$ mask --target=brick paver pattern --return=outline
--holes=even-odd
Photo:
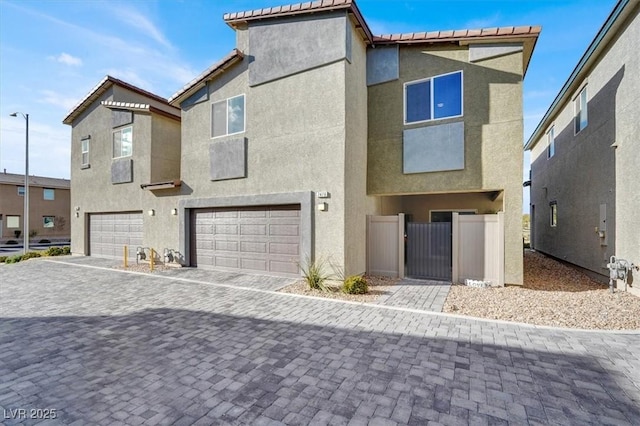
[[[56,409],[57,419],[46,424],[198,424],[348,424],[355,425],[436,424],[453,425],[480,424],[640,424],[640,334],[556,330],[459,318],[443,315],[304,298],[262,290],[199,283],[172,275],[152,276],[34,259],[24,263],[0,266],[0,410],[5,424],[35,424],[42,420],[10,418],[16,409]]]

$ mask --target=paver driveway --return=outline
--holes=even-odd
[[[23,409],[56,409],[57,418],[51,423],[96,424],[365,424],[640,424],[640,334],[566,331],[456,318],[439,314],[420,313],[302,298],[263,290],[223,287],[154,276],[35,260],[0,267],[0,411],[3,423],[38,423],[34,420],[16,419]]]

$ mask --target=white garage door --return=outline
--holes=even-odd
[[[142,219],[142,213],[138,212],[130,212],[126,213],[91,214],[89,218],[89,245],[90,249],[89,253],[91,256],[113,258],[123,258],[123,248],[125,245],[129,247],[129,260],[135,260],[137,247],[142,245],[143,224]]]
[[[300,205],[287,205],[285,206],[268,206],[237,208],[216,208],[195,210],[192,218],[191,257],[193,266],[206,266],[239,270],[247,272],[297,276],[299,271],[300,253]]]

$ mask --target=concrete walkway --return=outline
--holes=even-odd
[[[376,303],[387,306],[393,306],[441,313],[452,283],[429,280],[424,280],[405,278],[392,288],[388,294],[380,296]]]
[[[44,409],[55,410],[56,418],[45,424],[194,424],[199,425],[228,424],[434,425],[501,424],[543,425],[554,424],[637,424],[640,417],[640,334],[562,330],[453,317],[449,315],[297,297],[262,289],[209,284],[168,276],[129,273],[90,265],[68,264],[37,259],[0,267],[0,412],[5,413],[4,424],[35,424],[42,420],[21,418],[21,413],[42,414]]]

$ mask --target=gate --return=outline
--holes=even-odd
[[[452,277],[452,245],[451,222],[424,223],[410,222],[407,225],[407,237],[406,260],[407,276],[412,277],[429,279],[443,281],[451,281]]]

